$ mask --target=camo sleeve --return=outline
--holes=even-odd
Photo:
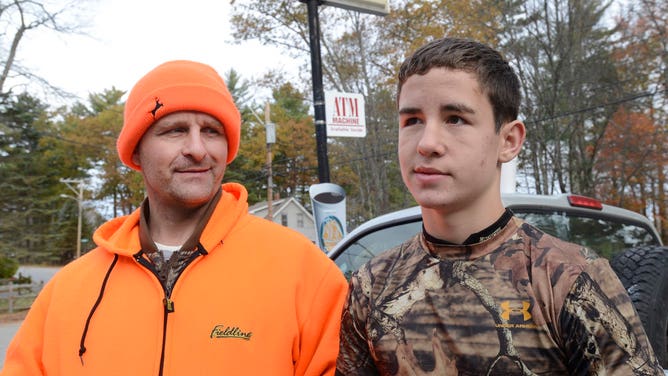
[[[591,262],[585,270],[576,280],[566,297],[559,319],[560,331],[567,363],[571,373],[575,375],[665,375],[650,345],[640,320],[625,289],[610,267],[607,260],[600,258]]]
[[[366,319],[369,313],[369,290],[362,288],[360,273],[369,272],[364,267],[352,275],[347,299],[342,312],[340,339],[340,350],[337,361],[337,368],[336,375],[378,375],[371,352],[366,332]]]

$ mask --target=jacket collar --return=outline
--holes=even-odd
[[[220,199],[222,194],[222,189],[219,189],[214,196],[208,203],[193,232],[183,245],[181,246],[181,250],[191,250],[196,248],[199,242],[200,237]],[[157,251],[157,247],[150,234],[150,206],[148,198],[145,198],[140,208],[140,213],[139,236],[141,248],[143,251],[149,253]]]
[[[199,232],[199,242],[209,251],[222,242],[242,219],[244,215],[248,215],[247,190],[239,183],[227,183],[222,185],[221,194],[216,204],[211,205],[208,221],[203,220],[199,223],[204,226],[203,230],[194,231],[192,238],[195,236],[195,232]],[[129,215],[112,219],[98,228],[93,235],[94,242],[100,247],[120,255],[131,256],[142,250],[142,244],[140,240],[141,214],[142,209],[140,208]]]

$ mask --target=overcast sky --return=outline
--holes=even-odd
[[[85,100],[89,93],[96,93],[114,86],[118,89],[126,91],[145,73],[162,62],[173,59],[187,59],[196,60],[210,64],[222,75],[232,67],[247,79],[259,76],[271,68],[289,68],[291,60],[276,49],[262,46],[256,42],[245,42],[239,46],[231,43],[230,11],[229,0],[98,0],[89,5],[90,36],[67,35],[50,32],[28,33],[20,46],[19,57],[21,64],[48,80],[51,84],[76,94]]]

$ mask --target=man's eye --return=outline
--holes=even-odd
[[[183,128],[179,127],[175,127],[173,128],[169,128],[160,133],[166,135],[171,134],[177,134],[182,133],[188,131]]]
[[[203,129],[203,132],[208,134],[215,135],[221,134],[221,130],[212,127],[208,127]]]

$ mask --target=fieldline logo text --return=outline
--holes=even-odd
[[[216,325],[211,332],[210,338],[235,338],[242,339],[247,341],[251,339],[252,332],[245,332],[236,327],[227,326],[223,325]]]

